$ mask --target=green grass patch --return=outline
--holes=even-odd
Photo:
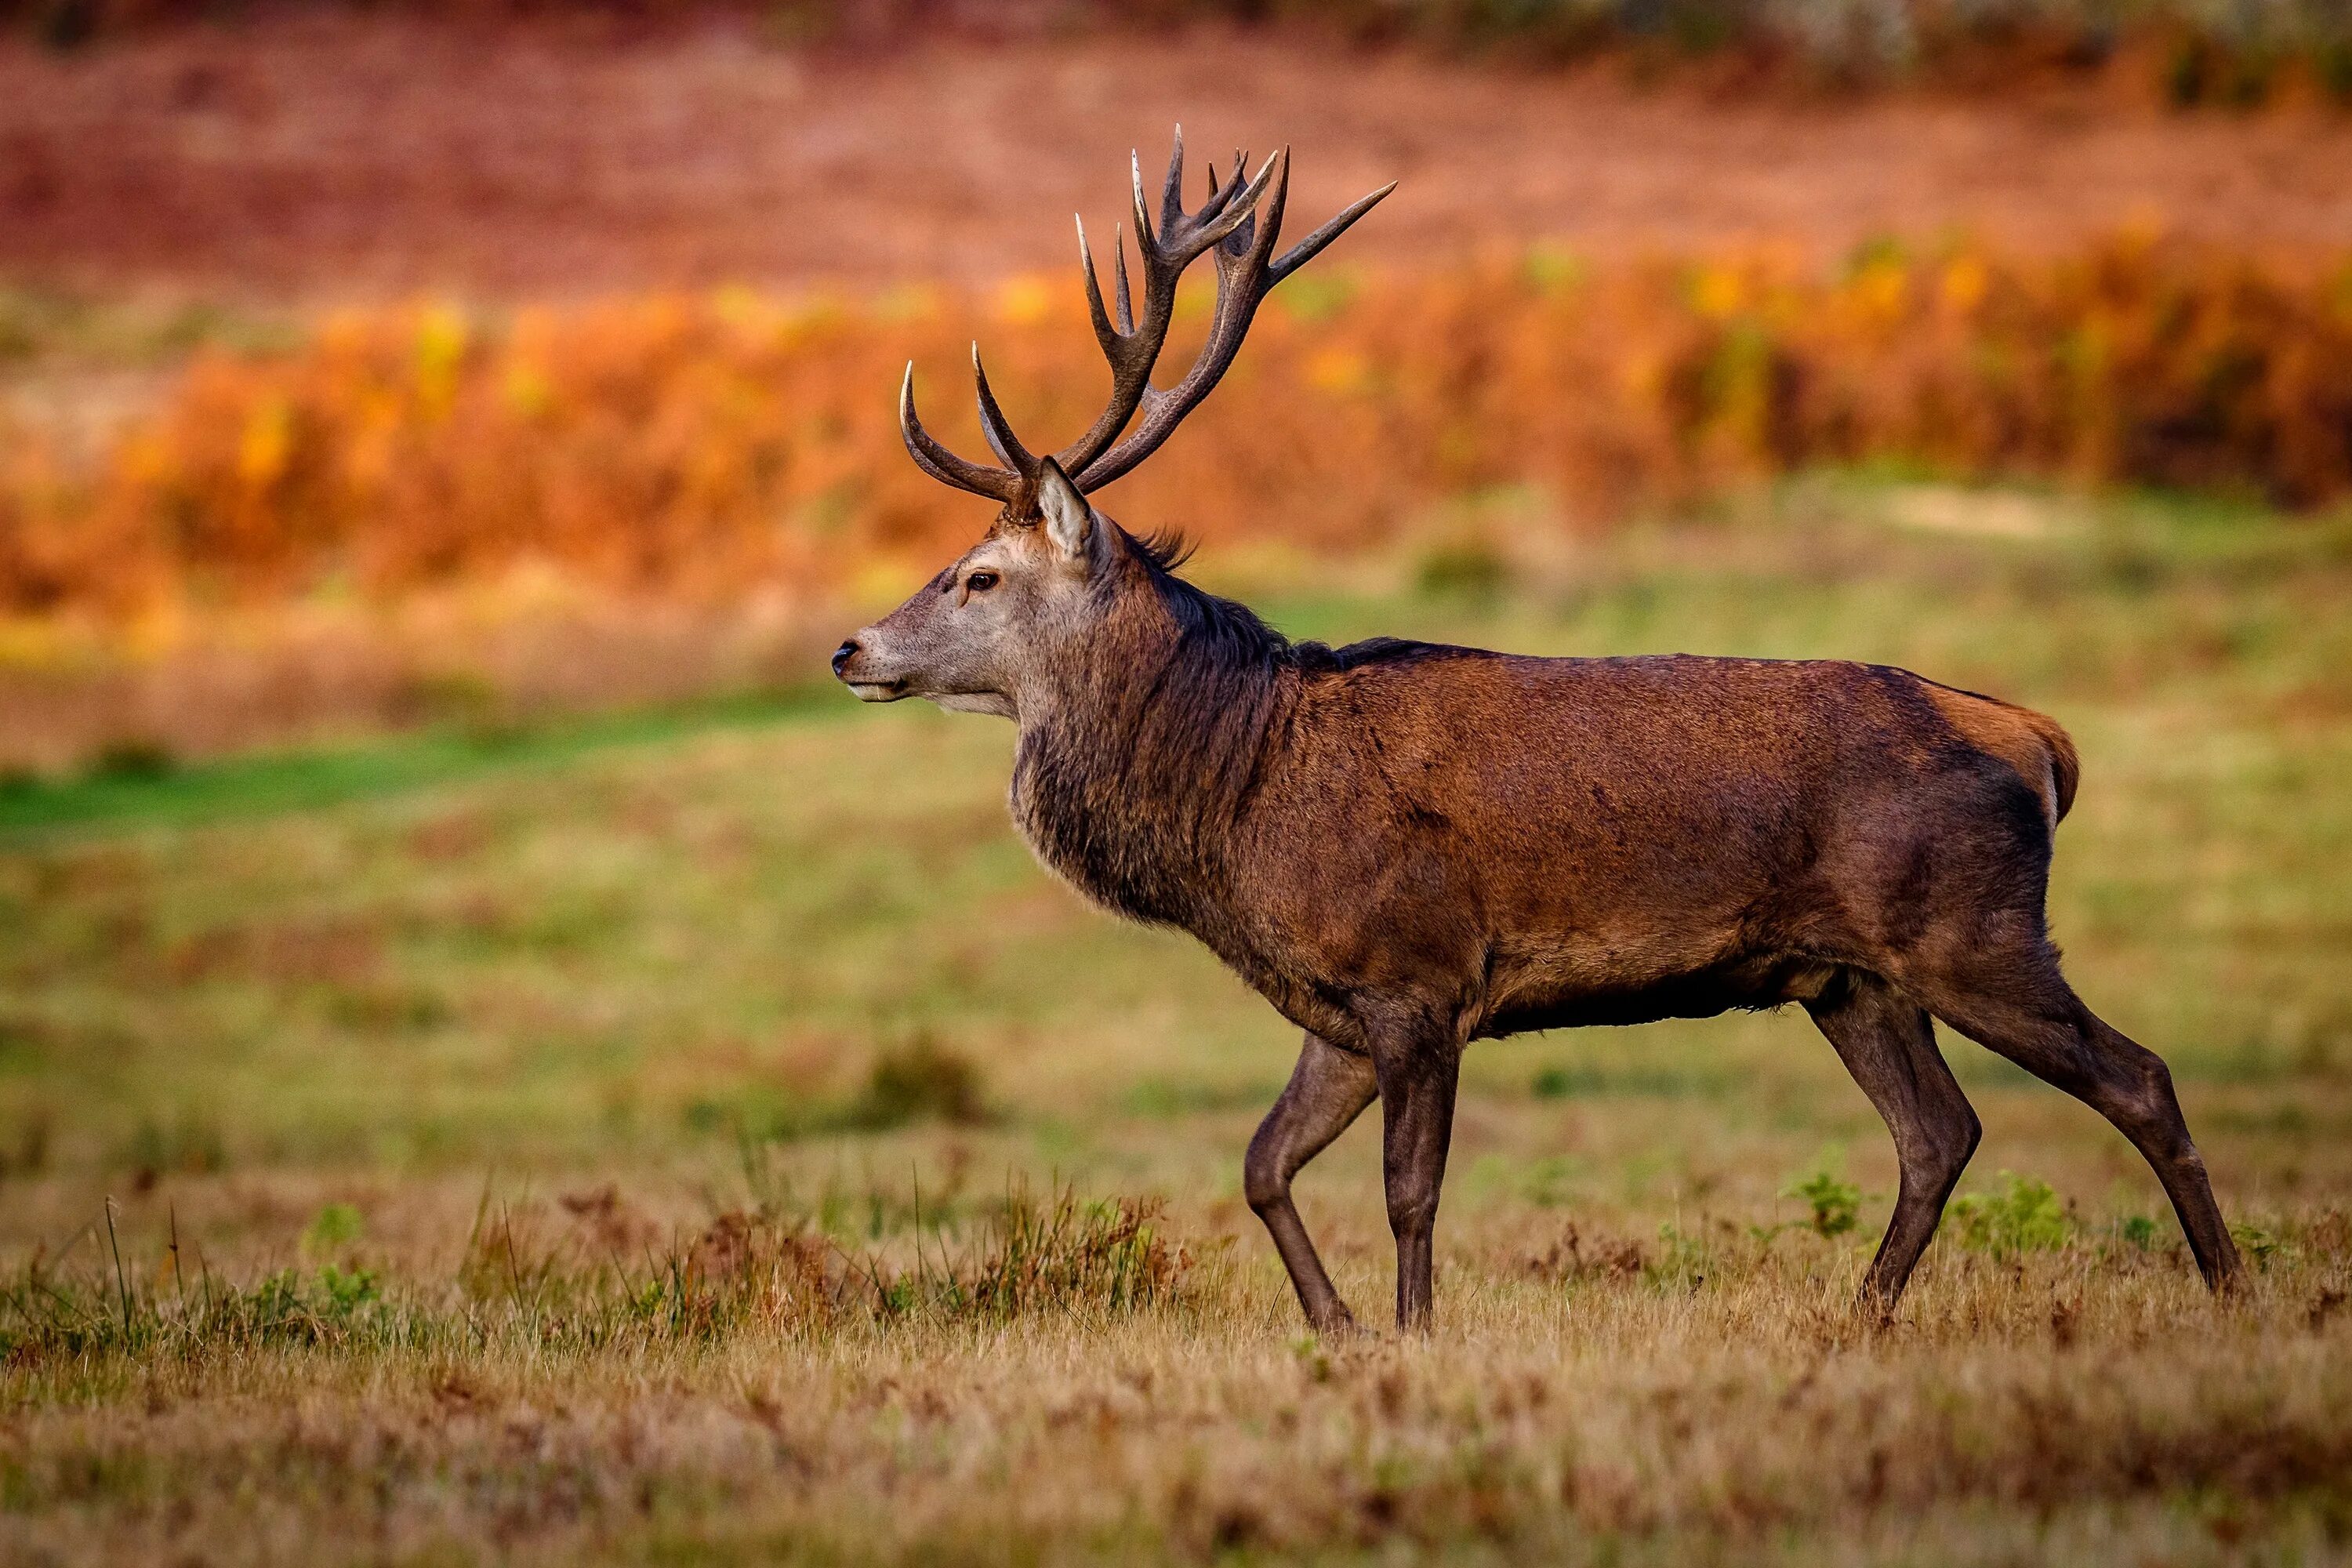
[[[57,780],[20,774],[0,781],[0,847],[108,825],[201,822],[319,807],[441,785],[494,770],[556,764],[606,748],[662,742],[711,731],[824,716],[846,700],[835,689],[814,686],[735,694],[621,711],[506,724],[438,728],[341,746],[285,750],[183,763],[153,746],[112,748],[80,774]]]

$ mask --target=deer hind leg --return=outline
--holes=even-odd
[[[1864,1302],[1885,1310],[1897,1301],[1940,1220],[1944,1206],[1979,1142],[1981,1126],[1935,1043],[1931,1021],[1925,1010],[1874,974],[1847,970],[1822,996],[1807,1003],[1808,1011],[1884,1120],[1893,1136],[1902,1173],[1895,1212],[1862,1288]]]
[[[2218,1292],[2239,1279],[2240,1259],[2211,1189],[2207,1169],[2189,1134],[2166,1063],[2097,1017],[2070,988],[2045,942],[2003,963],[1996,952],[1973,953],[1953,972],[1914,983],[1936,1017],[2096,1110],[2126,1136],[2148,1162],[2170,1200],[2206,1283]]]
[[[1370,1058],[1344,1051],[1309,1032],[1290,1081],[1253,1137],[1244,1162],[1244,1193],[1250,1205],[1268,1229],[1310,1323],[1318,1331],[1332,1331],[1353,1327],[1354,1319],[1330,1280],[1292,1200],[1291,1183],[1300,1169],[1347,1130],[1378,1095],[1376,1076]]]

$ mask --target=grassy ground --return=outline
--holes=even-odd
[[[1471,1056],[1440,1243],[1439,1326],[1426,1343],[1313,1342],[1238,1191],[1241,1147],[1290,1063],[1290,1031],[1187,942],[1091,914],[1034,869],[1003,820],[1004,726],[920,710],[783,703],[465,747],[432,736],[341,755],[26,788],[0,812],[0,1561],[1057,1561],[1091,1555],[1548,1558],[1632,1562],[2329,1561],[2352,1552],[2352,540],[2343,521],[1822,481],[1604,544],[1555,544],[1517,497],[1465,507],[1424,550],[1314,581],[1278,557],[1202,562],[1301,636],[1408,632],[1558,652],[1676,648],[1887,659],[2049,709],[2077,736],[2085,784],[2062,836],[2053,909],[2077,985],[2112,1021],[2169,1057],[2226,1206],[2259,1264],[2242,1301],[2206,1300],[2146,1168],[2090,1113],[1958,1039],[1946,1045],[1988,1128],[1969,1194],[1891,1325],[1845,1308],[1895,1186],[1885,1131],[1801,1016],[1767,1016],[1483,1044]],[[1302,1203],[1359,1310],[1382,1317],[1389,1253],[1369,1121],[1307,1176]]]

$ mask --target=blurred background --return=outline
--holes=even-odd
[[[0,0],[0,1562],[1062,1562],[1436,1552],[1595,1562],[2331,1562],[2352,1536],[2352,7],[2339,0]],[[933,430],[977,453],[969,345],[1031,443],[1066,442],[1101,406],[1070,215],[1106,260],[1135,150],[1149,182],[1181,121],[1194,163],[1293,145],[1292,234],[1392,178],[1397,193],[1270,300],[1220,389],[1152,460],[1096,498],[1128,526],[1193,537],[1190,575],[1305,638],[1402,635],[1555,655],[1678,651],[1881,660],[2053,713],[2083,754],[2050,900],[2071,978],[2094,1008],[2167,1058],[2255,1284],[2210,1310],[2146,1164],[2092,1111],[1945,1030],[1986,1138],[1897,1321],[1848,1310],[1898,1177],[1885,1130],[1802,1015],[1759,1015],[1484,1042],[1467,1056],[1439,1239],[1435,1341],[1316,1342],[1240,1192],[1242,1150],[1295,1059],[1296,1034],[1187,938],[1115,923],[1039,872],[1005,816],[1012,727],[916,703],[864,709],[828,679],[825,652],[974,540],[992,506],[924,479],[899,447],[895,395],[908,360]],[[1305,1174],[1299,1201],[1344,1292],[1379,1321],[1393,1261],[1370,1117]],[[1205,287],[1181,296],[1171,361],[1190,359],[1208,318]]]
[[[1294,231],[1391,178],[1399,192],[1269,304],[1231,377],[1164,453],[1098,498],[1115,517],[1199,539],[1194,574],[1304,636],[1421,635],[1554,653],[1676,650],[1884,659],[2052,710],[2077,734],[2086,779],[2059,855],[2058,928],[2093,1003],[2173,1058],[2232,1205],[2293,1205],[2342,1191],[2352,1057],[2352,13],[2326,0],[1234,0],[1229,4],[234,4],[217,0],[21,0],[0,7],[0,1169],[16,1244],[64,1233],[111,1191],[276,1235],[335,1190],[469,1192],[482,1165],[660,1172],[771,1146],[1055,1170],[1233,1200],[1243,1137],[1287,1070],[1287,1029],[1183,942],[1093,916],[1035,871],[1003,818],[1005,727],[921,710],[859,711],[823,678],[822,652],[974,538],[989,508],[923,479],[898,448],[893,394],[909,358],[935,430],[973,450],[967,344],[981,338],[1016,426],[1055,443],[1090,419],[1107,380],[1083,313],[1070,214],[1107,249],[1136,148],[1150,179],[1181,121],[1196,159],[1295,145]],[[1494,1047],[1473,1062],[1467,1188],[1505,1205],[1654,1204],[1693,1191],[1759,1215],[1826,1148],[1882,1202],[1894,1173],[1869,1110],[1798,1021],[1744,1019]],[[2125,1148],[1957,1041],[2010,1164],[2118,1213],[2157,1201]],[[1187,293],[1172,353],[1190,355],[1207,302]]]

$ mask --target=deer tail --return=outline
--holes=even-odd
[[[1979,694],[1928,683],[1931,695],[1954,728],[1971,743],[2011,766],[2040,800],[2046,823],[2053,831],[2074,804],[2079,775],[2079,756],[2066,731],[2046,715]]]
[[[2030,723],[2048,752],[2047,772],[2049,814],[2053,827],[2067,815],[2075,798],[2080,772],[2080,757],[2068,733],[2054,721],[2035,711],[2025,710]]]

